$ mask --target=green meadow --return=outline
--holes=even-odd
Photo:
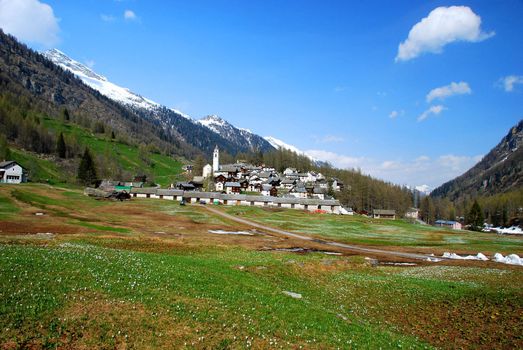
[[[297,242],[266,234],[247,236],[212,235],[208,229],[249,230],[212,213],[197,205],[180,206],[177,202],[145,199],[125,202],[100,201],[84,196],[79,189],[32,184],[0,187],[0,348],[74,348],[105,349],[109,348],[270,349],[484,348],[521,348],[523,319],[523,271],[519,267],[489,262],[451,262],[431,263],[414,261],[406,265],[381,264],[358,254],[328,255],[321,252],[298,254],[274,249],[295,246]],[[314,215],[299,211],[228,207],[221,210],[276,227],[346,242],[410,249],[456,249],[462,244],[448,240],[454,232],[412,225],[405,222],[379,221],[358,217]],[[483,242],[490,249],[515,252],[523,241],[504,236],[507,247],[460,232],[459,239]]]
[[[229,207],[224,210],[230,214],[293,232],[307,233],[325,239],[329,239],[349,243],[373,246],[413,247],[432,252],[450,251],[476,254],[480,252],[491,254],[498,252],[505,254],[516,253],[523,256],[523,240],[516,236],[503,236],[490,233],[473,232],[464,230],[460,231],[411,223],[404,220],[392,220],[374,219],[357,215],[353,216],[341,216],[325,214],[315,214],[302,211],[297,211],[274,209],[265,209],[252,207]]]

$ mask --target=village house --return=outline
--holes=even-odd
[[[321,200],[325,199],[325,189],[322,188],[317,186],[313,188],[313,193],[312,197],[315,198],[321,199]]]
[[[462,229],[462,225],[460,222],[454,221],[441,220],[437,220],[435,223],[435,226],[439,227],[443,227],[455,230],[460,230]]]
[[[296,185],[296,181],[295,179],[285,178],[280,182],[280,188],[290,190]]]
[[[203,168],[202,172],[202,176],[205,178],[208,178],[213,175],[211,174],[213,173],[212,166],[210,164],[206,164]]]
[[[241,191],[241,186],[239,182],[226,182],[224,185],[224,189],[227,195],[228,194],[239,194]]]
[[[390,219],[395,220],[396,216],[396,214],[395,210],[373,209],[373,218],[378,219]]]
[[[276,197],[277,195],[277,188],[269,184],[264,184],[262,185],[261,186],[261,195],[264,196],[271,196]]]
[[[187,203],[198,203],[230,205],[239,205],[263,207],[282,208],[305,210],[312,212],[320,210],[323,212],[335,214],[341,214],[342,208],[338,200],[303,199],[284,197],[232,194],[225,194],[213,192],[206,192],[184,191],[167,189],[151,188],[133,188],[130,195],[135,198],[145,198],[184,201]]]
[[[193,191],[195,190],[195,186],[192,184],[188,182],[177,182],[175,186],[176,189],[186,191]]]
[[[297,183],[295,187],[290,190],[289,195],[290,195],[296,198],[302,198],[304,199],[308,197],[308,193],[305,187],[302,183]]]
[[[332,181],[332,190],[336,192],[342,191],[344,188],[344,183],[340,180],[336,178],[333,178]]]
[[[410,208],[406,211],[405,216],[405,218],[412,219],[416,220],[417,218],[418,220],[419,210],[420,209],[414,208]]]
[[[286,168],[283,172],[284,175],[287,176],[295,174],[299,174],[298,173],[297,169],[293,168]]]
[[[197,190],[202,190],[203,188],[204,183],[205,179],[203,176],[194,176],[193,179],[189,183],[193,185],[196,191]]]
[[[11,183],[15,184],[25,182],[27,182],[25,169],[19,164],[15,161],[4,161],[0,163],[0,183]]]

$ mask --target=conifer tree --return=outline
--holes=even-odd
[[[62,133],[61,132],[57,141],[57,145],[56,147],[58,156],[61,158],[66,158],[66,146],[65,141]]]
[[[97,179],[97,175],[95,165],[92,157],[90,153],[88,148],[86,148],[83,155],[79,165],[78,172],[77,176],[81,183],[85,185],[89,185],[94,184]]]
[[[471,229],[476,231],[480,231],[482,229],[484,221],[484,216],[481,208],[477,200],[475,200],[469,212],[467,219],[468,223],[471,225]]]

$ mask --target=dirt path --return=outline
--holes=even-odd
[[[317,243],[331,247],[334,247],[357,252],[369,253],[373,254],[399,257],[420,260],[427,260],[430,258],[428,255],[388,250],[369,248],[332,241],[321,240],[307,235],[290,232],[275,228],[270,227],[245,219],[241,218],[225,213],[220,210],[207,206],[204,207],[213,213],[233,221],[254,227],[260,229],[281,235],[311,242]]]

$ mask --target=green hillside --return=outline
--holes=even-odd
[[[143,146],[130,145],[123,141],[111,138],[111,135],[101,134],[95,134],[91,131],[80,126],[48,117],[44,117],[41,122],[48,132],[55,135],[63,133],[67,147],[74,147],[76,151],[81,151],[87,146],[95,156],[95,161],[100,178],[131,181],[133,176],[139,174],[146,174],[150,180],[165,187],[180,178],[182,171],[182,162],[169,156],[161,154],[153,149]],[[29,180],[35,182],[49,182],[53,183],[60,182],[73,183],[75,182],[78,159],[74,158],[66,159],[61,159],[53,155],[43,155],[17,148],[11,146],[11,157],[28,170]]]

